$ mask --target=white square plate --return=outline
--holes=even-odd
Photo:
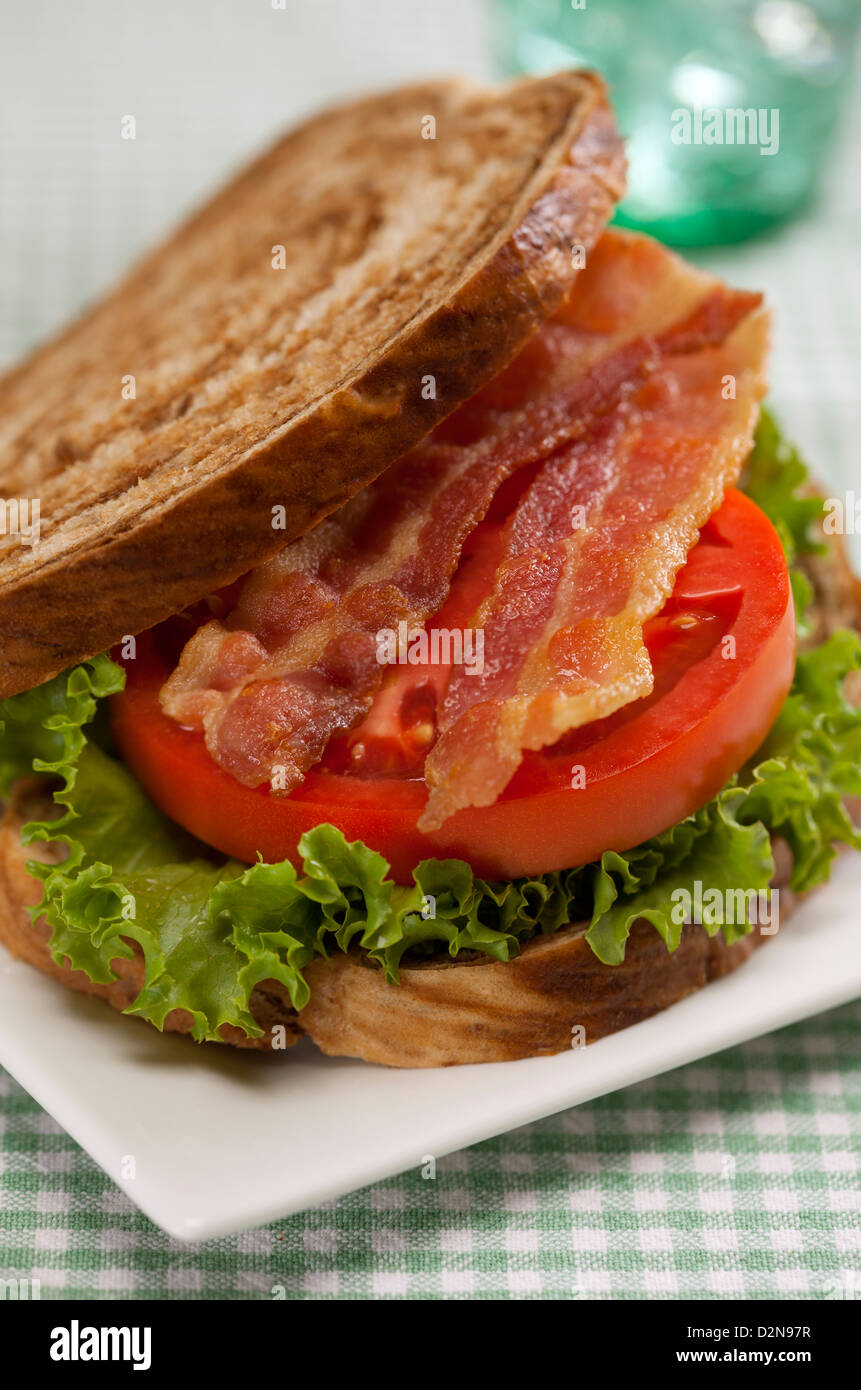
[[[837,865],[832,883],[805,902],[776,938],[737,971],[654,1018],[579,1051],[521,1062],[420,1071],[394,1071],[350,1060],[326,1059],[308,1042],[279,1055],[257,1057],[158,1034],[136,1020],[119,1017],[99,1002],[75,995],[0,950],[0,1062],[51,1113],[155,1223],[180,1240],[212,1238],[279,1218],[475,1142],[742,1042],[861,995],[861,856],[852,853]],[[124,1158],[134,1158],[135,1177],[124,1176]]]

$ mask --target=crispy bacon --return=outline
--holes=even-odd
[[[509,520],[504,552],[492,593],[472,621],[484,630],[485,667],[482,676],[453,676],[437,723],[441,733],[424,766],[430,797],[419,827],[433,831],[463,806],[489,806],[507,785],[526,750],[547,747],[571,729],[602,718],[652,690],[652,670],[643,640],[643,622],[663,607],[699,531],[737,477],[750,446],[762,386],[761,369],[766,347],[764,315],[749,317],[721,346],[692,349],[692,325],[672,336],[684,352],[666,354],[659,368],[585,439],[564,448],[544,465]]]
[[[562,442],[584,435],[587,426],[616,403],[646,372],[655,349],[646,339],[629,346],[553,393],[487,410],[475,440],[457,442],[434,434],[328,520],[248,576],[230,618],[205,624],[190,639],[160,697],[165,712],[186,726],[203,729],[211,756],[240,781],[252,787],[270,779],[274,790],[289,792],[321,757],[332,734],[352,728],[365,715],[382,680],[375,635],[382,629],[425,622],[443,603],[466,538],[482,518],[499,487],[513,472],[544,457]]]
[[[211,755],[240,781],[289,792],[321,757],[332,734],[352,728],[364,717],[383,678],[375,643],[379,629],[423,623],[442,606],[464,542],[507,477],[531,464],[531,480],[508,524],[504,553],[492,593],[475,621],[485,630],[485,675],[455,675],[438,716],[442,735],[426,764],[431,795],[422,825],[439,826],[457,807],[492,803],[509,779],[526,747],[543,747],[571,727],[608,713],[649,689],[652,674],[642,641],[643,620],[661,607],[701,525],[718,505],[749,447],[765,342],[757,296],[732,293],[645,238],[609,230],[600,242],[568,303],[504,372],[408,455],[327,521],[246,578],[231,616],[198,629],[162,693],[163,708],[182,723],[203,729]],[[723,400],[720,379],[728,374],[737,380],[736,400]],[[571,523],[577,507],[584,508],[585,525]]]
[[[167,713],[187,725],[204,729],[211,755],[240,781],[253,786],[273,777],[275,790],[290,791],[320,757],[333,733],[352,727],[366,712],[384,671],[377,661],[376,632],[404,620],[424,622],[444,600],[465,539],[505,474],[509,451],[476,447],[466,459],[462,449],[433,442],[388,473],[386,485],[367,488],[326,522],[248,576],[233,614],[224,622],[209,622],[190,639],[160,698]]]

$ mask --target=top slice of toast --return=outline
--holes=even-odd
[[[366,485],[504,366],[569,292],[578,264],[571,247],[593,245],[623,190],[624,158],[600,78],[588,73],[567,73],[491,89],[460,81],[431,82],[372,97],[324,113],[282,139],[137,266],[111,295],[0,381],[0,585],[0,697],[37,685],[66,667],[156,623],[259,563]],[[40,536],[15,523],[39,502]]]

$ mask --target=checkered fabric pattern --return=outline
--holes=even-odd
[[[7,1076],[0,1077],[0,1269],[6,1277],[40,1278],[42,1298],[431,1298],[669,1299],[730,1297],[855,1298],[861,1295],[861,1210],[857,1158],[861,1141],[861,1003],[856,1003],[442,1159],[432,1180],[414,1171],[259,1230],[196,1245],[179,1244],[157,1230],[39,1107]]]
[[[0,1072],[0,1278],[39,1278],[42,1297],[271,1298],[508,1297],[858,1297],[861,1292],[861,1211],[856,1162],[861,1136],[860,1002],[441,1160],[433,1181],[415,1171],[266,1228],[196,1246],[176,1243],[154,1228],[15,1082]],[[278,11],[237,0],[155,0],[143,9],[131,0],[95,0],[86,6],[6,0],[0,13],[0,366],[75,311],[237,161],[301,110],[336,93],[433,71],[482,70],[478,0],[436,0],[432,6],[323,0]],[[857,442],[861,434],[858,227],[861,223],[861,109],[856,104],[819,209],[770,240],[702,257],[736,284],[763,288],[777,310],[773,397],[788,430],[835,488],[859,486]],[[137,141],[119,140],[120,119],[128,111],[138,118]]]

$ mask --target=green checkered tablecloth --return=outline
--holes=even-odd
[[[42,1297],[270,1298],[277,1286],[289,1297],[827,1298],[861,1296],[861,1211],[856,1162],[861,1144],[861,1001],[444,1159],[432,1181],[415,1171],[269,1227],[196,1246],[178,1244],[156,1230],[20,1087],[0,1071],[0,1278],[39,1278]],[[293,117],[335,95],[428,72],[481,70],[487,52],[480,35],[479,0],[436,0],[430,7],[393,0],[320,0],[279,12],[239,0],[152,0],[148,7],[97,0],[83,6],[5,0],[0,10],[0,368],[78,309],[221,176]],[[858,228],[861,223],[861,99],[856,99],[819,208],[775,237],[701,257],[735,284],[763,289],[776,311],[772,399],[786,428],[834,489],[858,488],[861,427]],[[138,119],[135,142],[119,139],[120,120],[129,111]]]
[[[857,1157],[861,1140],[861,1005],[856,1003],[442,1159],[432,1181],[416,1170],[262,1229],[197,1245],[179,1244],[157,1230],[39,1107],[8,1076],[0,1076],[0,1271],[7,1277],[39,1277],[42,1297],[265,1298],[419,1298],[855,1298],[861,1295],[861,1212]]]

